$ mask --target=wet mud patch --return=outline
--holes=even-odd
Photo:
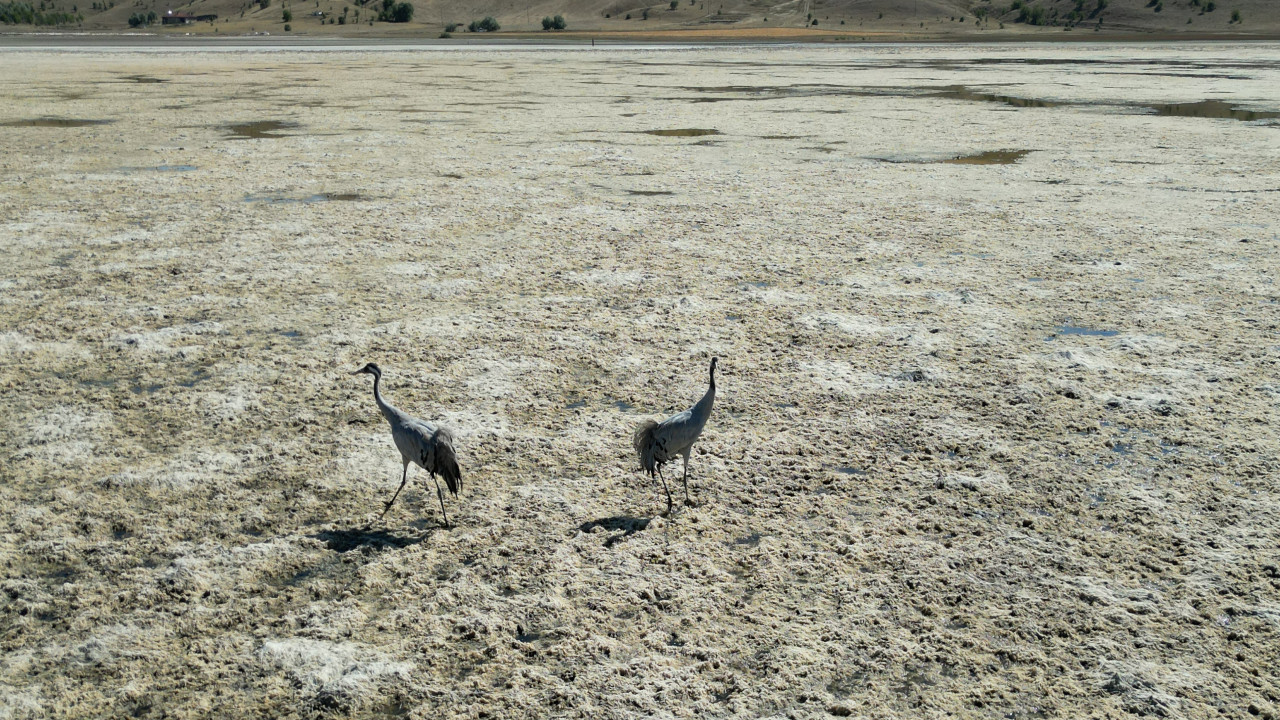
[[[636,196],[672,196],[676,194],[673,191],[659,190],[628,190],[626,191],[629,195]]]
[[[226,131],[230,134],[228,139],[240,140],[245,139],[272,139],[289,137],[281,131],[299,128],[297,123],[287,121],[263,120],[240,123],[234,123],[223,126]]]
[[[169,80],[146,75],[127,75],[121,77],[121,80],[134,83],[143,84],[158,84],[170,82]]]
[[[940,161],[944,164],[973,165],[1007,165],[1016,163],[1032,151],[1028,150],[994,150],[951,158]]]
[[[1070,103],[1032,98],[1027,98],[976,91],[962,85],[957,85],[932,93],[926,96],[944,99],[997,103],[1019,108],[1053,108],[1065,106]]]
[[[613,534],[603,543],[606,548],[611,547],[638,532],[645,530],[653,519],[633,516],[612,516],[584,523],[578,527],[578,531],[589,534],[599,529],[611,533],[622,532],[618,534]]]
[[[637,131],[643,134],[664,137],[698,137],[719,135],[723,134],[718,130],[714,129],[696,128],[685,128],[681,129],[660,129],[641,131]]]
[[[374,551],[381,551],[387,549],[399,549],[422,543],[430,537],[435,528],[420,533],[412,534],[404,534],[391,531],[361,528],[349,530],[332,530],[320,532],[307,537],[324,542],[328,549],[340,553],[344,553],[359,549],[368,548]]]
[[[1218,119],[1231,119],[1247,122],[1269,119],[1280,118],[1280,112],[1268,111],[1255,111],[1245,110],[1226,102],[1215,100],[1205,100],[1194,103],[1184,103],[1162,104],[1148,106],[1156,115],[1178,117]]]
[[[53,118],[52,117],[16,120],[0,122],[0,127],[62,128],[77,128],[112,124],[116,120],[101,119]]]
[[[242,201],[250,203],[283,204],[308,204],[332,202],[354,202],[369,199],[360,193],[345,193],[325,192],[302,196],[294,196],[267,194],[247,194]]]

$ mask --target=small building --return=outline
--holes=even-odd
[[[191,14],[169,10],[162,17],[162,25],[178,25],[191,24],[197,21],[197,17]]]

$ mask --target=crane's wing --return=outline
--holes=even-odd
[[[453,437],[445,428],[438,428],[432,437],[432,442],[434,446],[434,464],[433,471],[443,477],[451,493],[456,497],[461,490],[462,479],[453,445]]]
[[[659,423],[654,431],[655,438],[660,442],[668,457],[672,457],[682,452],[696,440],[701,432],[702,428],[700,423],[695,422],[691,410],[686,410]]]
[[[660,451],[655,436],[655,432],[659,425],[656,421],[646,419],[635,431],[633,435],[633,446],[636,451],[642,470],[652,475],[656,472],[658,460],[657,456]]]

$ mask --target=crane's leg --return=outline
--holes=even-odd
[[[684,451],[683,456],[684,466],[683,483],[686,505],[693,506],[697,505],[690,500],[688,492],[687,478],[688,474],[688,466],[691,452],[691,448]]]
[[[385,505],[384,510],[378,519],[381,520],[389,510],[397,498],[407,481],[407,475],[408,461],[404,461],[404,470],[402,474],[402,482],[391,500],[386,502]]]
[[[438,497],[444,519],[444,526],[449,528],[449,523],[443,499],[443,493],[436,475],[432,472],[432,478],[436,485]]]
[[[672,498],[661,470],[661,465],[658,465],[658,473],[663,485],[667,498],[667,509],[665,515],[671,514],[672,508]]]

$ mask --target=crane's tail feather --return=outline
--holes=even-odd
[[[633,445],[636,451],[642,470],[652,475],[657,471],[657,462],[656,455],[657,445],[654,435],[659,423],[653,420],[645,420],[635,431],[633,435]]]
[[[435,455],[435,470],[445,481],[450,493],[456,497],[462,488],[462,478],[460,470],[452,444],[451,437],[443,433],[437,433]]]

